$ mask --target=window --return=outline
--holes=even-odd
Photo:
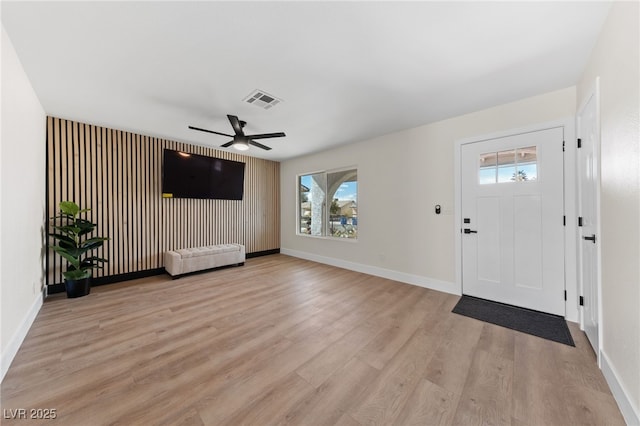
[[[326,176],[323,172],[314,174],[304,175],[299,177],[300,197],[299,195],[300,205],[299,215],[301,224],[300,233],[302,234],[318,236],[323,236],[325,233],[324,222],[325,224],[326,184]]]
[[[320,172],[298,176],[298,218],[299,228],[298,233],[302,235],[323,236],[352,239],[357,239],[358,218],[357,205],[357,169],[348,169],[328,172]]]
[[[509,182],[514,182],[533,181],[537,180],[537,147],[534,146],[505,151],[481,154],[479,161],[479,184],[491,184]]]

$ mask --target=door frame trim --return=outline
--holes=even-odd
[[[601,155],[601,123],[600,116],[601,112],[600,107],[600,78],[598,75],[587,91],[585,96],[576,111],[576,137],[581,137],[578,134],[580,116],[590,99],[594,98],[596,110],[596,139],[594,149],[594,155],[596,163],[595,169],[597,173],[596,180],[596,192],[595,196],[596,210],[596,234],[601,242],[601,171],[600,167]],[[598,338],[598,347],[594,348],[597,358],[597,365],[602,368],[601,348],[603,347],[603,339],[602,332],[603,328],[602,297],[602,279],[601,244],[596,244],[596,263],[597,267],[596,286],[596,290],[598,297],[597,310],[598,308],[598,322],[597,326]],[[582,265],[581,250],[580,247],[581,241],[579,231],[576,236],[577,267],[577,274],[581,274],[580,270]],[[578,190],[579,180],[578,170],[576,166],[576,177],[575,181],[576,195],[576,203],[578,209],[580,207]],[[579,310],[579,319],[580,329],[584,331],[584,311],[581,307]],[[580,294],[584,295],[583,282],[580,275],[578,275],[578,286]]]
[[[579,286],[577,272],[578,259],[576,242],[578,237],[577,222],[577,188],[576,155],[577,148],[575,142],[576,116],[569,116],[562,119],[481,135],[464,138],[454,141],[454,204],[455,270],[456,290],[462,295],[462,242],[461,225],[462,221],[461,208],[462,203],[461,194],[461,151],[463,145],[504,137],[561,127],[563,130],[565,143],[564,161],[564,208],[566,220],[564,244],[565,264],[565,288],[567,292],[567,299],[565,303],[565,318],[570,321],[579,322]]]

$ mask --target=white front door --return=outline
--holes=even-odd
[[[461,146],[462,278],[463,294],[469,295],[563,316],[565,315],[564,284],[563,129],[559,127],[465,144]]]
[[[597,251],[599,243],[597,232],[597,196],[598,174],[597,156],[598,136],[597,100],[595,92],[589,98],[583,107],[578,113],[578,131],[580,143],[578,150],[578,163],[579,231],[579,249],[580,276],[583,299],[583,324],[584,330],[597,355],[599,353],[598,334],[598,275],[598,260]]]

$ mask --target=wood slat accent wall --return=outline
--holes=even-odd
[[[126,132],[52,117],[47,117],[47,204],[50,218],[57,213],[59,201],[71,200],[91,210],[86,216],[98,225],[94,234],[111,238],[96,254],[109,260],[104,269],[94,271],[94,277],[105,277],[151,270],[163,267],[163,253],[168,250],[222,243],[240,243],[245,245],[247,253],[280,249],[280,212],[279,163],[220,150]],[[166,199],[161,194],[163,148],[237,161],[246,162],[243,200]],[[47,284],[63,283],[62,270],[66,263],[51,250],[47,250]]]

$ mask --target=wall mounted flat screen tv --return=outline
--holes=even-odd
[[[162,189],[163,198],[186,198],[209,199],[242,200],[243,196],[245,163],[194,154],[186,153],[179,151],[164,149],[163,162]]]

